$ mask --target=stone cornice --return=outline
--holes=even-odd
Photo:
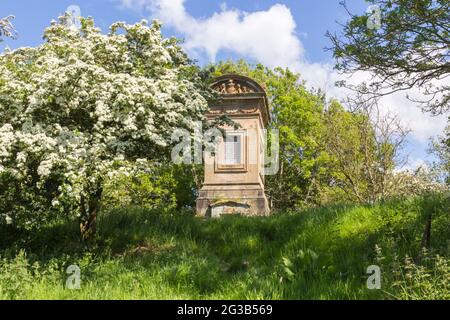
[[[270,120],[270,115],[267,96],[262,86],[250,78],[233,74],[229,74],[213,79],[210,86],[219,93],[219,98],[209,102],[210,109],[207,116],[230,115],[255,115],[259,114],[264,125],[266,127]]]

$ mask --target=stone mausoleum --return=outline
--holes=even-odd
[[[217,217],[224,214],[261,215],[268,215],[270,210],[267,198],[264,191],[263,161],[265,153],[264,147],[263,132],[270,120],[267,96],[264,89],[255,81],[247,77],[233,74],[219,77],[212,82],[211,87],[219,93],[220,99],[210,101],[210,108],[206,118],[210,120],[225,114],[240,126],[229,126],[224,127],[225,134],[219,142],[215,153],[204,152],[204,183],[199,192],[196,207],[199,216]]]

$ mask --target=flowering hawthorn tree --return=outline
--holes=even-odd
[[[83,19],[80,31],[70,26],[67,14],[44,31],[44,44],[35,48],[22,48],[0,55],[0,219],[19,226],[31,228],[55,217],[76,213],[80,218],[80,227],[83,238],[89,238],[95,231],[95,219],[100,209],[102,189],[105,177],[118,174],[130,174],[149,165],[148,160],[163,160],[170,155],[170,138],[174,128],[191,128],[195,121],[202,119],[207,107],[205,96],[207,92],[197,71],[174,39],[163,39],[158,21],[148,26],[146,20],[131,26],[119,21],[113,24],[108,34],[102,34],[91,18]]]
[[[0,42],[4,41],[1,39],[4,37],[14,38],[16,34],[13,26],[11,22],[11,20],[15,17],[10,15],[11,16],[3,17],[5,18],[0,18]]]

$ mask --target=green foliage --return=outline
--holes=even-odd
[[[290,258],[286,257],[282,258],[283,267],[286,274],[286,280],[291,281],[302,279],[306,280],[307,279],[311,280],[311,278],[316,276],[317,273],[320,273],[320,269],[317,262],[319,257],[314,251],[310,249],[306,249],[305,251],[301,249],[297,254]],[[279,281],[283,281],[282,277]]]
[[[357,110],[353,112],[346,111],[338,102],[332,101],[325,115],[326,120],[325,147],[331,159],[328,163],[327,172],[332,180],[332,185],[337,188],[328,188],[329,194],[338,193],[330,198],[337,199],[341,190],[345,193],[340,196],[347,200],[362,202],[373,202],[392,195],[396,187],[390,183],[394,176],[393,172],[395,168],[398,145],[391,140],[377,137],[376,128],[369,114],[361,110]],[[388,132],[393,136],[399,132]]]
[[[0,298],[11,299],[15,299],[19,298],[29,290],[31,286],[33,281],[33,277],[30,270],[26,256],[25,252],[22,249],[13,260],[9,261],[4,258],[0,263]]]
[[[31,177],[25,180],[20,178],[9,172],[0,173],[0,224],[14,222],[14,224],[26,228],[38,228],[43,222],[54,221],[65,218],[77,212],[76,203],[62,199],[59,203],[61,210],[53,210],[52,200],[62,191],[57,189],[63,179],[58,172],[51,173],[42,186],[37,183],[38,179],[37,174],[33,169],[31,173]]]
[[[441,180],[445,181],[450,186],[450,123],[445,129],[443,135],[432,141],[430,151],[437,156],[438,159],[436,163],[434,163],[434,168],[437,172]]]
[[[104,209],[120,208],[134,206],[149,209],[156,209],[164,211],[169,211],[176,208],[191,208],[195,206],[196,192],[196,185],[193,176],[193,171],[197,172],[199,169],[189,165],[160,165],[156,164],[145,172],[134,175],[121,174],[108,179],[105,183],[103,192],[102,203]]]
[[[450,300],[450,259],[437,255],[431,255],[425,251],[423,255],[423,259],[420,264],[415,263],[410,257],[406,257],[403,263],[396,263],[394,270],[384,270],[392,272],[393,284],[395,291],[394,297],[397,299],[408,300]]]
[[[2,257],[0,277],[1,297],[8,299],[253,299],[375,299],[448,298],[448,267],[450,259],[449,243],[450,217],[448,213],[450,197],[440,195],[426,198],[419,197],[370,205],[337,205],[264,217],[252,217],[226,216],[220,219],[199,219],[184,211],[164,212],[136,208],[112,210],[100,217],[97,241],[89,246],[80,243],[73,224],[50,225],[46,232],[10,237],[11,230],[0,230],[0,253]],[[420,245],[426,214],[431,209],[434,214],[429,258],[423,255]],[[81,290],[69,290],[64,287],[67,276],[64,271],[71,263],[81,267]],[[368,290],[366,268],[373,264],[382,266],[382,290]],[[402,263],[409,256],[414,262]]]
[[[144,173],[134,176],[120,175],[111,179],[105,183],[102,204],[107,208],[117,208],[131,206],[139,206],[150,209],[174,209],[176,202],[175,194],[171,193],[176,184],[176,182],[170,171],[158,168],[160,170],[154,170],[150,173]]]
[[[305,207],[341,201],[371,202],[394,195],[395,187],[392,179],[398,153],[405,135],[398,127],[394,127],[395,121],[386,118],[371,119],[371,110],[363,108],[362,103],[353,111],[346,110],[340,103],[334,100],[327,102],[322,92],[307,90],[299,75],[285,69],[277,68],[273,70],[260,64],[253,66],[242,60],[237,62],[223,62],[207,67],[213,77],[228,73],[236,73],[248,76],[260,82],[266,91],[270,102],[272,121],[269,127],[278,129],[280,133],[280,169],[276,175],[266,177],[266,189],[276,210],[297,210]],[[390,127],[376,127],[388,123]]]
[[[361,92],[370,93],[386,93],[413,88],[419,88],[426,97],[420,102],[425,109],[435,114],[448,111],[450,107],[450,86],[443,81],[440,83],[436,80],[444,80],[449,74],[449,53],[448,48],[450,44],[450,3],[446,0],[368,0],[371,4],[379,7],[379,25],[367,23],[373,18],[378,19],[372,11],[361,15],[350,13],[350,18],[340,34],[326,34],[331,39],[337,70],[349,73],[361,71],[367,71],[377,76],[372,78],[370,83],[360,87],[348,86]]]

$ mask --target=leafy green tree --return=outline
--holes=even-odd
[[[362,97],[354,100],[354,105],[343,106],[335,100],[326,103],[323,93],[307,90],[299,75],[285,69],[278,68],[273,70],[260,65],[252,66],[244,61],[224,62],[209,67],[213,76],[229,73],[236,73],[246,75],[258,81],[265,87],[271,107],[272,121],[269,126],[280,130],[280,169],[276,175],[266,177],[266,188],[275,208],[280,210],[295,209],[307,206],[345,200],[361,202],[372,202],[392,195],[395,189],[395,179],[393,173],[396,166],[401,165],[403,160],[398,153],[404,144],[408,130],[402,127],[397,119],[388,115],[382,115],[378,112],[376,100],[366,101]]]
[[[155,22],[149,27],[146,20],[131,26],[120,22],[112,24],[109,34],[102,34],[91,19],[81,19],[81,30],[71,28],[66,15],[46,29],[44,35],[45,43],[35,48],[23,48],[0,55],[0,216],[2,221],[8,219],[17,226],[33,227],[59,216],[76,215],[80,217],[80,228],[84,238],[90,238],[95,230],[95,219],[100,210],[106,176],[140,173],[157,164],[170,161],[171,134],[175,128],[191,129],[197,121],[202,119],[208,106],[205,97],[208,93],[198,72],[174,39],[163,39],[160,25]]]
[[[342,191],[341,195],[342,199],[363,202],[370,200],[378,194],[375,192],[376,182],[369,179],[373,177],[373,172],[370,170],[373,166],[376,145],[375,140],[375,133],[370,123],[370,119],[366,115],[360,114],[353,114],[345,110],[340,104],[333,102],[330,106],[326,116],[327,126],[326,138],[327,146],[326,148],[332,157],[329,168],[333,183],[332,185]]]
[[[450,187],[450,125],[448,125],[445,130],[443,135],[432,141],[430,151],[437,156],[438,160],[435,165],[439,176],[439,179],[445,181]]]
[[[198,172],[202,172],[201,168],[190,165],[167,163],[154,163],[151,167],[132,175],[126,174],[121,174],[105,180],[102,202],[104,208],[121,208],[131,206],[158,210],[161,212],[170,212],[176,209],[191,209],[195,207],[195,203],[199,186],[197,186],[195,176]]]
[[[405,129],[396,118],[385,114],[381,117],[375,101],[368,102],[363,99],[350,110],[346,110],[334,100],[329,106],[326,113],[326,144],[325,149],[330,156],[332,161],[328,162],[329,167],[328,172],[330,176],[330,186],[338,187],[330,190],[334,192],[340,190],[340,198],[360,202],[372,202],[395,195],[399,186],[398,181],[399,177],[394,174],[395,167],[400,167],[404,164],[405,158],[400,156],[400,151],[404,145],[409,130]]]
[[[450,86],[446,80],[450,74],[450,2],[446,0],[368,0],[371,4],[377,6],[373,11],[362,15],[351,15],[351,19],[344,25],[342,33],[338,34],[327,34],[332,43],[332,50],[337,61],[336,67],[340,72],[352,74],[359,71],[368,71],[374,76],[368,86],[348,86],[362,93],[389,94],[394,92],[418,87],[427,98],[419,100],[424,109],[436,114],[450,110]]]

